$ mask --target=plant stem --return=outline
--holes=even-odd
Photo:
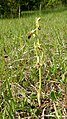
[[[41,91],[41,67],[40,65],[39,72],[39,88]]]
[[[39,72],[39,83],[38,96],[38,101],[40,107],[41,104],[41,99],[40,101],[41,93],[41,67],[40,65]]]

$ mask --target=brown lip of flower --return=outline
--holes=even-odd
[[[32,35],[36,32],[37,29],[35,29],[31,31],[28,35],[28,39],[30,39]],[[41,27],[39,25],[38,30],[41,30]]]
[[[30,39],[32,35],[33,35],[36,30],[36,29],[32,30],[28,35],[28,39]]]
[[[28,35],[28,39],[30,39],[32,35],[30,32]]]

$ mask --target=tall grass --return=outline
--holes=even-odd
[[[18,118],[20,119],[26,117],[28,118],[29,116],[33,119],[34,117],[40,119],[38,118],[42,118],[42,116],[46,116],[51,119],[53,118],[51,117],[61,118],[66,116],[66,110],[67,106],[66,99],[67,99],[66,95],[67,91],[66,87],[67,81],[67,58],[66,54],[67,27],[66,22],[67,24],[67,16],[66,18],[67,10],[60,12],[49,12],[48,14],[42,13],[33,15],[28,17],[24,16],[23,18],[19,19],[0,19],[0,118],[3,119],[14,119]],[[28,33],[33,29],[36,27],[35,18],[40,16],[41,18],[41,29],[38,35],[40,44],[41,44],[41,48],[43,49],[43,64],[42,68],[38,72],[37,66],[35,66],[37,60],[36,59],[37,57],[35,52],[34,51],[34,41],[36,44],[36,36],[35,38],[31,37],[32,38],[28,39]],[[41,86],[40,98],[41,104],[39,108],[37,97],[38,88],[39,84],[39,74],[42,79]],[[40,56],[38,54],[39,58],[41,56],[42,57],[40,53]],[[44,110],[44,115],[43,113]]]

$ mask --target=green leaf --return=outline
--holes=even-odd
[[[55,92],[53,91],[51,91],[50,95],[53,101],[54,99],[55,101]]]

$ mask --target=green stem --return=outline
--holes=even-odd
[[[39,89],[41,92],[41,67],[40,65],[39,72]]]
[[[39,72],[39,83],[38,96],[38,101],[40,107],[41,104],[41,99],[40,101],[41,93],[41,67],[40,65]]]

